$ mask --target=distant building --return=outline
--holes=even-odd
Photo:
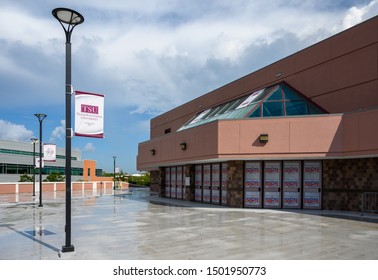
[[[150,140],[139,144],[136,169],[150,171],[152,188],[164,197],[216,204],[232,207],[302,209],[359,210],[362,193],[378,191],[378,16],[371,19],[217,89],[178,107],[151,120]]]
[[[0,182],[17,182],[20,180],[20,176],[24,174],[31,175],[33,174],[33,146],[32,142],[24,142],[4,140],[0,139]],[[45,179],[47,175],[51,174],[53,172],[57,172],[65,176],[65,149],[56,147],[56,162],[45,162],[44,167],[42,170],[42,178]],[[83,162],[81,159],[81,153],[78,151],[72,150],[71,161],[72,167],[71,172],[73,181],[83,180]],[[35,144],[36,155],[34,156],[39,157],[39,144]],[[36,169],[36,181],[39,181],[39,169]]]

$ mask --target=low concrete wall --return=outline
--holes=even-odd
[[[0,194],[26,193],[33,193],[33,182],[10,182],[8,183],[0,183]],[[71,190],[92,190],[109,189],[113,189],[113,182],[109,181],[97,181],[93,182],[71,182]],[[49,192],[64,191],[66,187],[65,182],[42,182],[42,188],[44,192]],[[122,189],[130,187],[127,182],[118,182],[119,185]],[[35,192],[38,193],[39,191],[39,182],[35,182]]]

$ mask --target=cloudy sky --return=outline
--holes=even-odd
[[[113,170],[113,155],[117,155],[117,165],[125,172],[132,173],[136,171],[137,143],[149,140],[149,122],[151,118],[276,61],[378,14],[378,0],[165,0],[83,0],[79,1],[37,0],[0,0],[0,139],[27,141],[32,137],[39,137],[39,124],[34,113],[46,113],[47,117],[43,124],[43,140],[64,148],[65,90],[65,39],[63,29],[51,14],[52,8],[65,7],[79,11],[85,18],[85,22],[75,28],[72,37],[72,84],[76,90],[105,94],[105,139],[74,137],[71,148],[81,150],[83,159],[95,159],[98,167],[110,172]]]

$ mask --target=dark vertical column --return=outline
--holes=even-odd
[[[186,184],[184,196],[184,200],[191,201],[195,201],[195,166],[193,165],[185,165],[184,168],[184,176],[185,174],[184,183]],[[189,180],[189,184],[187,186],[187,180]]]
[[[66,236],[66,242],[62,249],[63,252],[67,252],[74,251],[74,247],[71,243],[71,139],[72,135],[71,118],[71,44],[69,38],[67,38],[66,47],[66,138],[65,163],[66,185],[66,224],[65,228]]]
[[[228,205],[229,207],[240,208],[244,207],[243,206],[243,166],[244,162],[242,161],[229,161],[228,164],[228,180],[227,185]]]

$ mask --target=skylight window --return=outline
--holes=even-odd
[[[277,117],[320,114],[326,114],[326,111],[299,92],[284,82],[255,91],[250,94],[211,108],[204,110],[195,116],[179,129],[179,131],[186,129],[216,120],[221,119],[235,119]]]

